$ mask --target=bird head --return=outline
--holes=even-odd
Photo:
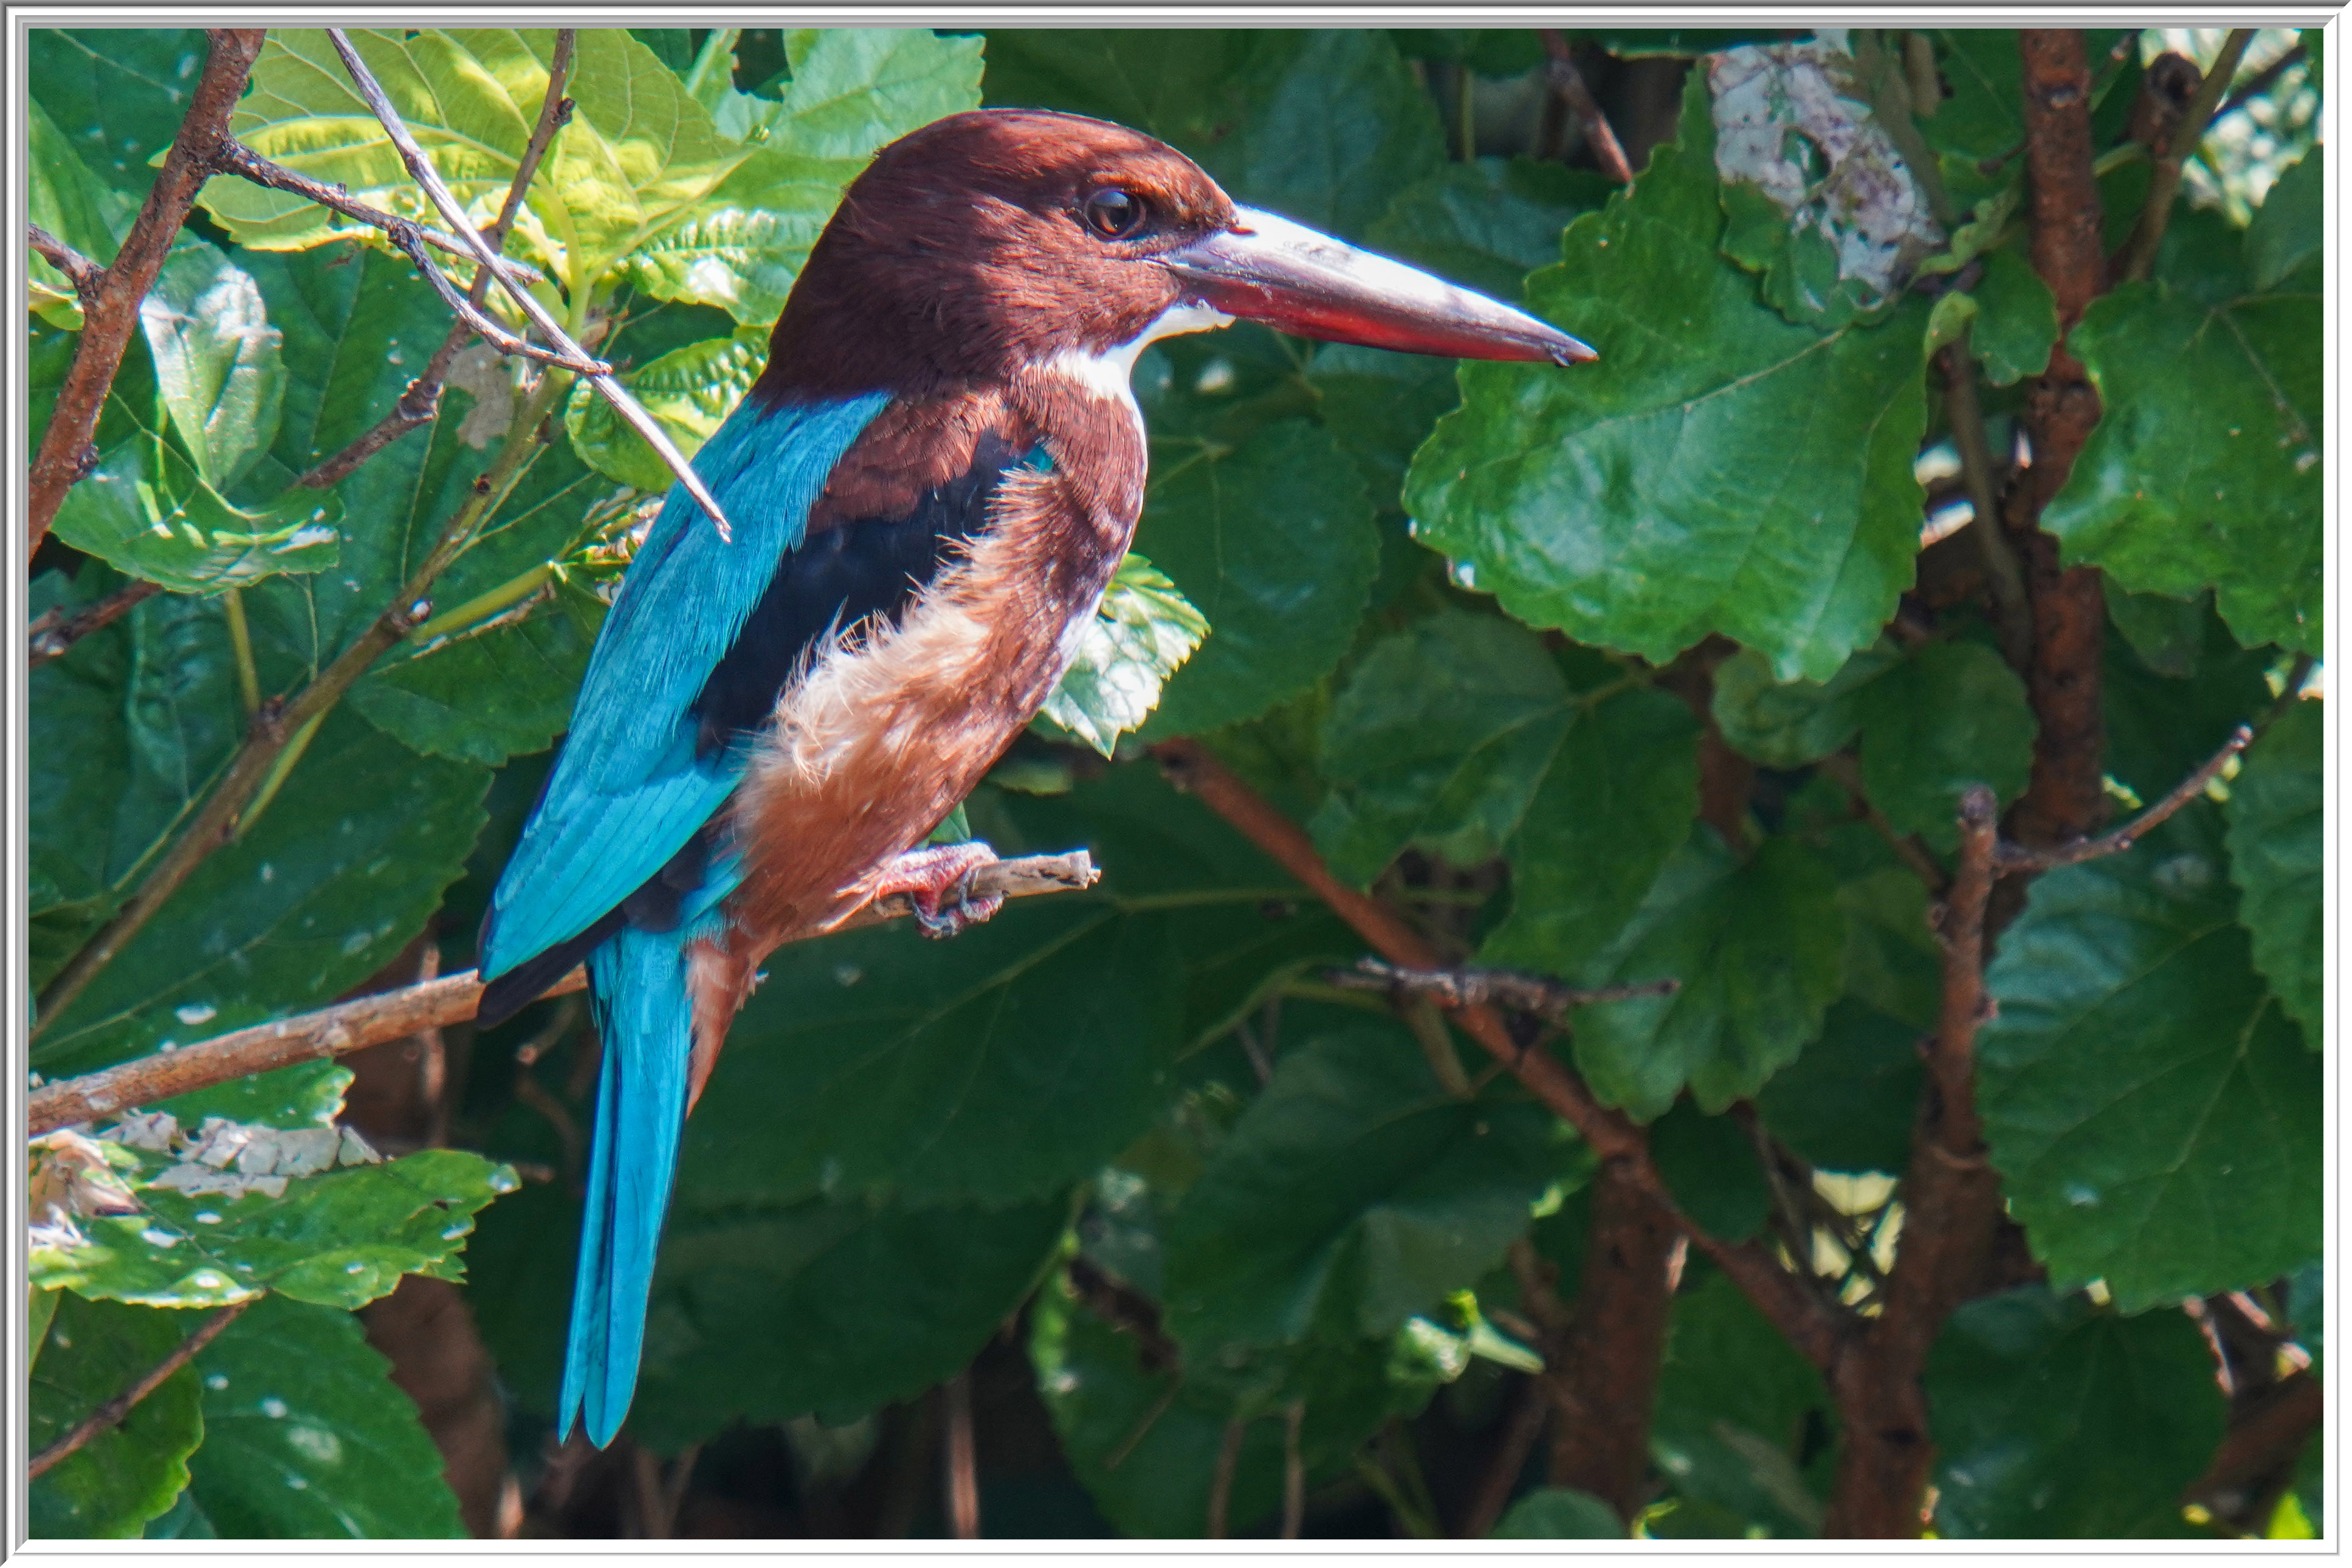
[[[1069,355],[1124,374],[1153,338],[1251,319],[1303,337],[1425,353],[1564,364],[1597,357],[1586,345],[1524,312],[1271,214],[1236,205],[1192,160],[1156,139],[1103,121],[1043,110],[993,110],[948,116],[889,144],[851,184],[804,266],[775,330],[763,392],[793,400],[884,391],[904,394],[1002,377],[1019,367]]]

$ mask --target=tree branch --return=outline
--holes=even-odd
[[[199,1353],[260,1296],[257,1295],[216,1310],[173,1351],[130,1387],[100,1406],[92,1415],[34,1456],[28,1464],[28,1479],[37,1479],[124,1418],[129,1412]]]
[[[394,237],[404,228],[423,244],[464,260],[474,260],[472,251],[457,237],[352,198],[344,187],[328,184],[262,156],[235,137],[224,137],[215,155],[216,172],[236,174],[256,184],[297,195]],[[509,260],[508,266],[534,281],[541,279],[542,274],[525,264]]]
[[[385,131],[413,178],[423,188],[451,229],[464,238],[476,256],[551,345],[581,361],[589,357],[529,290],[520,284],[480,235],[416,142],[341,28],[328,28],[328,34],[358,90]],[[677,480],[709,516],[722,539],[731,542],[731,529],[719,503],[659,425],[608,372],[587,375],[589,383],[668,466]]]
[[[27,223],[27,238],[30,248],[44,258],[68,278],[86,311],[96,300],[107,269],[37,226]]]
[[[1982,557],[2002,652],[2013,668],[2023,671],[2031,667],[2033,644],[2032,613],[2017,559],[2002,531],[1997,487],[1967,329],[1958,340],[1938,352],[1947,391],[1946,410],[1973,514],[1969,527]]]
[[[468,971],[242,1030],[39,1088],[28,1099],[30,1137],[306,1060],[332,1058],[472,1018],[483,989],[477,971]],[[985,865],[973,874],[973,895],[1017,899],[1091,887],[1098,875],[1086,851],[1026,858]],[[904,918],[913,912],[912,900],[904,894],[877,900],[835,929],[845,930]],[[576,968],[542,994],[551,998],[585,987],[585,971]]]
[[[1339,988],[1379,992],[1396,996],[1425,997],[1453,1010],[1481,1005],[1510,1007],[1557,1023],[1576,1006],[1671,994],[1679,989],[1680,981],[1672,979],[1587,989],[1573,988],[1549,977],[1512,971],[1462,967],[1430,970],[1407,969],[1366,957],[1351,971],[1332,971],[1326,978]]]
[[[218,147],[261,46],[265,29],[211,29],[210,52],[183,122],[135,223],[84,310],[84,323],[74,355],[31,466],[28,489],[27,550],[39,546],[71,486],[88,471],[85,456],[145,298],[200,188],[212,171]]]
[[[2053,847],[2028,847],[2003,842],[1997,852],[1997,868],[2001,875],[2038,872],[2073,865],[2129,850],[2149,832],[2198,796],[2255,737],[2252,727],[2241,724],[2221,748],[2180,782],[2172,791],[2129,823],[2105,835]]]
[[[1577,119],[1601,171],[1616,184],[1628,184],[1634,178],[1625,152],[1574,63],[1571,47],[1560,28],[1538,29],[1538,35],[1548,58],[1546,79],[1549,87]]]
[[[1573,1126],[1601,1160],[1626,1159],[1634,1180],[1667,1208],[1698,1247],[1731,1278],[1797,1350],[1818,1366],[1828,1366],[1848,1328],[1848,1317],[1816,1298],[1765,1248],[1754,1243],[1730,1244],[1710,1236],[1681,1215],[1649,1157],[1643,1130],[1595,1100],[1580,1078],[1546,1050],[1522,1047],[1490,1006],[1472,1005],[1448,1010],[1457,1026],[1508,1068],[1539,1101]],[[1446,967],[1432,943],[1383,904],[1340,883],[1328,870],[1306,833],[1232,773],[1196,740],[1177,737],[1150,748],[1175,786],[1192,794],[1319,898],[1392,964],[1427,972]]]
[[[461,314],[418,377],[411,382],[384,416],[345,448],[299,478],[298,484],[313,489],[328,489],[386,446],[436,417],[440,393],[457,355],[473,334]],[[576,42],[576,29],[558,29],[545,92],[534,129],[497,218],[483,233],[484,243],[499,254],[556,131],[570,121],[573,104],[561,90],[567,81]],[[478,266],[466,299],[477,310],[486,301],[492,277]],[[508,264],[520,273],[530,270],[512,261]]]
[[[34,620],[28,626],[28,668],[62,657],[76,641],[113,623],[162,589],[160,584],[140,579],[100,600],[71,611],[53,610]]]
[[[2189,157],[2195,153],[2255,31],[2240,26],[2229,32],[2213,68],[2206,74],[2155,166],[2145,202],[2125,254],[2122,276],[2134,280],[2145,279],[2151,274]]]

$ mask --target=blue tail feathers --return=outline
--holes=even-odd
[[[686,979],[687,944],[698,932],[688,924],[660,933],[625,928],[593,952],[588,963],[604,1049],[593,1148],[558,1424],[559,1434],[568,1435],[583,1406],[589,1436],[600,1448],[609,1443],[628,1411],[636,1380],[656,1247],[669,1199],[685,1116],[692,1037],[692,1004]]]

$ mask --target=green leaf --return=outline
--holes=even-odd
[[[2225,1405],[2213,1379],[2211,1357],[2195,1325],[2180,1313],[2159,1311],[2127,1318],[2033,1287],[1965,1304],[1955,1313],[1930,1355],[1926,1382],[1937,1446],[1937,1531],[1948,1540],[2181,1537],[2180,1493],[2204,1469],[2222,1435]]]
[[[263,1539],[453,1539],[466,1536],[455,1496],[443,1476],[443,1459],[409,1395],[391,1381],[389,1363],[367,1343],[359,1321],[346,1311],[271,1297],[249,1309],[198,1355],[206,1441],[190,1463],[192,1497],[222,1537]]]
[[[551,148],[510,247],[562,280],[577,299],[624,257],[694,210],[751,151],[723,138],[673,71],[621,28],[582,29],[566,91],[576,110]],[[349,37],[453,193],[486,221],[509,187],[545,92],[553,30],[472,29],[415,33],[353,28]],[[230,128],[258,153],[315,178],[347,185],[354,197],[438,226],[438,220],[352,86],[322,30],[272,29]],[[239,182],[212,182],[199,199],[241,245],[258,249],[299,249],[352,234],[351,222],[300,198]]]
[[[2105,409],[2066,485],[2045,511],[2042,524],[2060,538],[2066,562],[2098,564],[2126,590],[2189,597],[2210,584],[2231,630],[2248,647],[2270,641],[2316,654],[2321,647],[2321,299],[2315,292],[2252,296],[2208,306],[2160,282],[2124,285],[2095,301],[2069,340],[2099,390]]]
[[[1833,1409],[1820,1373],[1798,1355],[1726,1276],[1712,1273],[1696,1289],[1684,1291],[1673,1303],[1671,1332],[1659,1378],[1650,1448],[1658,1467],[1680,1498],[1727,1510],[1755,1531],[1781,1538],[1818,1534],[1822,1503],[1800,1466],[1811,1426],[1827,1426]]]
[[[1588,1006],[1576,1019],[1575,1062],[1602,1100],[1645,1121],[1662,1114],[1685,1085],[1710,1115],[1755,1092],[1818,1032],[1822,1013],[1839,991],[1839,949],[1843,935],[1833,876],[1814,853],[1790,838],[1770,837],[1744,864],[1702,825],[1669,859],[1626,928],[1575,975],[1576,984],[1595,985],[1676,978],[1681,988],[1671,995]]]
[[[2252,936],[2253,960],[2288,1016],[2301,1025],[2306,1043],[2316,1051],[2323,1042],[2324,896],[2324,713],[2319,701],[2297,701],[2249,751],[2226,803],[2231,878],[2243,893],[2238,917]]]
[[[33,99],[66,134],[87,167],[111,188],[127,194],[134,205],[144,196],[156,177],[151,161],[173,143],[209,53],[202,29],[105,26],[79,29],[29,28],[26,36],[26,85]]]
[[[1980,644],[1950,642],[1921,646],[1855,697],[1855,710],[1864,723],[1858,762],[1868,798],[1898,831],[1919,833],[1932,845],[1949,851],[1958,845],[1956,816],[1959,795],[1969,784],[1986,783],[2004,803],[2022,795],[2031,771],[2036,725],[2022,683],[1996,651]]]
[[[2198,820],[2123,854],[2053,873],[2034,883],[2025,914],[2005,933],[1987,982],[2000,1011],[1979,1037],[1979,1094],[1988,1142],[2014,1213],[2061,1289],[2102,1279],[2125,1310],[2272,1279],[2312,1255],[2319,1245],[2322,1165],[2321,1068],[2251,964],[2249,946],[2220,857],[2193,846],[2202,810]]]
[[[1408,844],[1428,847],[1458,866],[1472,867],[1492,858],[1517,829],[1564,737],[1579,718],[1559,668],[1532,632],[1497,616],[1446,609],[1371,645],[1338,689],[1321,727],[1321,773],[1335,785],[1310,824],[1318,848],[1340,879],[1365,888]]]
[[[99,265],[110,264],[116,252],[115,227],[108,219],[121,207],[77,155],[66,136],[36,100],[29,107],[27,174],[27,219]],[[77,331],[83,323],[79,298],[70,281],[45,258],[27,250],[27,266],[35,311],[55,327]]]
[[[1555,974],[1569,974],[1603,950],[1630,920],[1670,856],[1686,837],[1697,805],[1696,721],[1680,700],[1653,689],[1624,691],[1591,708],[1570,729],[1508,848],[1513,890],[1512,911],[1480,948],[1480,962]]]
[[[165,409],[206,486],[226,492],[275,440],[287,376],[279,351],[282,334],[269,324],[261,293],[254,279],[210,244],[181,244],[168,258],[139,310]]]
[[[1567,1488],[1543,1487],[1517,1500],[1488,1536],[1492,1540],[1623,1540],[1628,1532],[1610,1505],[1591,1494]]]
[[[2128,635],[2107,637],[2101,702],[2106,724],[2105,772],[2148,802],[2161,797],[2217,751],[2239,724],[2257,721],[2274,700],[2265,674],[2279,658],[2276,648],[2242,648],[2212,606],[2210,595],[2186,607],[2194,631],[2191,673],[2177,677],[2158,672],[2144,655],[2136,657]],[[2119,632],[2129,624],[2116,605],[2122,595],[2110,592],[2108,601]]]
[[[683,1208],[672,1215],[663,1243],[631,1428],[659,1452],[709,1437],[737,1419],[763,1424],[811,1413],[828,1425],[842,1426],[893,1400],[909,1398],[963,1367],[1017,1308],[1060,1240],[1070,1209],[1060,1195],[998,1209],[941,1207],[915,1210],[866,1203],[814,1200],[783,1209]]]
[[[668,353],[620,378],[688,457],[692,457],[739,404],[764,366],[767,357],[766,332],[744,328],[730,337],[703,341]],[[672,484],[672,470],[587,383],[575,385],[564,416],[574,450],[592,467],[609,477],[658,495]]]
[[[2054,298],[2027,260],[2011,249],[1999,249],[1986,257],[1984,275],[1970,292],[1979,307],[1970,347],[1993,385],[2007,386],[2045,369],[2059,332]]]
[[[1651,1153],[1678,1207],[1706,1233],[1729,1242],[1744,1241],[1757,1232],[1770,1211],[1771,1197],[1752,1139],[1739,1124],[1727,1116],[1704,1114],[1688,1100],[1678,1100],[1649,1130]]]
[[[1394,1024],[1324,1035],[1281,1056],[1273,1080],[1247,1110],[1184,1198],[1167,1239],[1167,1329],[1205,1355],[1226,1344],[1274,1345],[1300,1341],[1318,1329],[1378,1338],[1484,1274],[1529,1223],[1529,1207],[1552,1177],[1549,1119],[1528,1104],[1455,1100],[1440,1086],[1410,1034]]]
[[[2324,245],[2325,147],[2316,145],[2281,174],[2256,212],[2246,236],[2244,257],[2257,289],[2273,289],[2310,258],[2322,255]]]
[[[1897,663],[1897,656],[1887,647],[1873,647],[1857,651],[1827,681],[1776,681],[1769,661],[1752,649],[1742,649],[1715,668],[1712,713],[1727,742],[1745,755],[1773,768],[1792,769],[1843,750],[1862,727],[1861,692]]]
[[[1192,155],[1239,202],[1259,205],[1349,240],[1360,239],[1402,191],[1441,171],[1445,143],[1433,105],[1387,35],[1371,29],[1100,29],[1075,31],[999,28],[990,36],[985,95],[990,105],[1044,105],[1114,121],[1160,137]]]
[[[1721,225],[1704,79],[1696,74],[1685,96],[1680,143],[1659,150],[1635,188],[1569,227],[1562,263],[1529,279],[1529,307],[1595,344],[1601,360],[1590,369],[1471,363],[1461,370],[1464,407],[1442,420],[1415,459],[1405,490],[1417,537],[1461,563],[1463,576],[1525,622],[1662,662],[1717,630],[1758,649],[1780,679],[1828,679],[1853,650],[1873,641],[1911,577],[1922,495],[1910,467],[1926,423],[1921,356],[1926,302],[1906,303],[1877,327],[1822,331],[1789,322],[1758,299],[1753,279],[1715,250]]]
[[[481,822],[487,769],[415,756],[353,718],[331,713],[275,801],[243,838],[209,856],[172,899],[44,1034],[33,1058],[46,1074],[82,1071],[154,1049],[164,1040],[189,1041],[329,1002],[382,967],[417,931],[461,871]]]
[[[2155,595],[2132,595],[2109,586],[2103,595],[2111,622],[2149,672],[2180,680],[2195,678],[2211,604],[2209,594],[2187,600]]]
[[[1524,157],[1450,163],[1428,179],[1400,193],[1365,237],[1371,247],[1464,286],[1505,300],[1518,299],[1526,275],[1559,258],[1561,232],[1576,216],[1600,207],[1614,186],[1597,173]]]
[[[184,1366],[131,1409],[122,1421],[102,1432],[30,1485],[27,1528],[32,1538],[137,1538],[146,1521],[166,1511],[189,1480],[188,1458],[205,1436],[195,1372]],[[31,1452],[47,1447],[163,1360],[181,1343],[184,1323],[178,1314],[68,1296],[59,1299],[47,1342],[30,1379],[26,1435]]]
[[[1167,685],[1144,733],[1150,737],[1197,732],[1255,718],[1281,700],[1313,685],[1337,663],[1350,644],[1378,566],[1379,544],[1371,508],[1356,467],[1328,433],[1302,421],[1285,420],[1267,426],[1231,451],[1204,444],[1197,453],[1159,457],[1135,542],[1208,621],[1212,635]]]
[[[1788,37],[1786,30],[1759,29],[1650,28],[1598,28],[1589,35],[1601,48],[1621,60],[1657,58],[1685,58],[1754,43],[1774,43]]]
[[[1832,1005],[1819,1037],[1808,1044],[1794,1063],[1779,1072],[1756,1097],[1757,1109],[1773,1135],[1818,1169],[1843,1173],[1878,1172],[1899,1176],[1908,1166],[1910,1124],[1918,1100],[1923,1071],[1917,1052],[1922,1030],[1849,995]]]
[[[784,39],[793,74],[779,102],[725,89],[714,111],[719,133],[754,142],[759,150],[685,220],[635,248],[623,266],[635,285],[658,298],[719,306],[744,324],[765,326],[777,320],[794,278],[848,183],[878,147],[941,116],[976,107],[980,99],[981,39],[940,37],[922,28],[792,29]]]
[[[1113,756],[1118,736],[1139,728],[1158,703],[1165,683],[1199,647],[1211,629],[1203,617],[1147,558],[1131,552],[1123,559],[1081,638],[1077,653],[1041,711],[1042,718],[1090,745],[1106,758]]]
[[[592,649],[593,637],[560,606],[490,630],[460,635],[444,645],[380,667],[351,693],[352,707],[379,727],[427,754],[497,766],[512,755],[545,750],[569,726],[573,701]]]

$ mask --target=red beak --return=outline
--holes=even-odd
[[[1188,284],[1198,300],[1227,314],[1255,320],[1295,335],[1399,351],[1485,360],[1549,362],[1561,365],[1598,359],[1592,348],[1530,315],[1412,268],[1360,249],[1270,213],[1236,206],[1234,226],[1154,258]]]

